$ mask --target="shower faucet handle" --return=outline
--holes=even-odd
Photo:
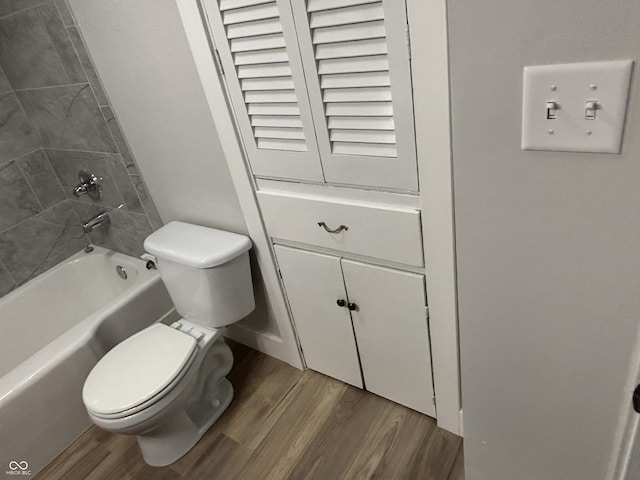
[[[75,186],[73,190],[73,195],[78,198],[82,195],[88,194],[91,199],[98,200],[102,200],[102,190],[99,182],[101,179],[84,169],[79,171],[79,177],[80,183]]]

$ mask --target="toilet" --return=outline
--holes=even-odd
[[[233,363],[233,356],[222,336],[225,327],[247,316],[255,307],[249,260],[250,239],[246,236],[175,221],[167,224],[145,239],[144,249],[157,257],[159,273],[181,318],[170,326],[157,323],[135,334],[112,349],[97,363],[86,379],[82,395],[89,416],[95,425],[111,432],[136,435],[145,462],[153,466],[163,466],[173,463],[189,451],[226,409],[233,397],[233,387],[226,377]]]

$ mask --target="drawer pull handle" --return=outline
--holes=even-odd
[[[346,300],[342,299],[338,299],[336,302],[336,303],[339,307],[343,307],[347,306],[347,304]]]
[[[340,225],[338,228],[334,229],[330,229],[323,220],[322,222],[317,222],[319,226],[324,228],[325,231],[329,233],[335,234],[339,233],[344,230],[348,230],[348,226],[344,225]]]
[[[351,311],[355,311],[359,310],[359,308],[357,304],[353,303],[348,303],[348,309]]]

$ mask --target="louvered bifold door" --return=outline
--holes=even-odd
[[[286,0],[203,0],[211,33],[223,67],[224,75],[253,174],[258,176],[317,181],[324,181],[305,82],[290,6]]]
[[[308,87],[325,178],[330,182],[417,191],[418,187],[409,54],[405,5],[403,0],[291,0]]]

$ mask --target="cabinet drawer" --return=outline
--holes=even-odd
[[[381,259],[413,266],[423,266],[422,240],[419,211],[380,205],[346,203],[333,200],[299,197],[268,192],[258,192],[258,199],[268,233],[272,238],[298,242]],[[348,227],[335,234],[327,231],[319,222],[324,222],[327,229],[336,229],[343,225]]]

